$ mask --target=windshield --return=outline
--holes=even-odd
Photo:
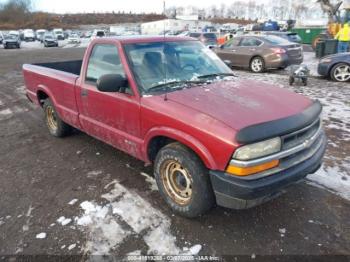
[[[199,33],[190,33],[190,35],[189,36],[194,38],[198,38],[202,35]]]
[[[178,42],[164,42],[146,43],[128,44],[124,46],[129,62],[131,68],[137,81],[142,93],[147,93],[152,92],[155,87],[169,83],[176,83],[193,82],[208,77],[214,78],[226,75],[232,74],[232,72],[220,59],[215,53],[198,41],[180,41]],[[170,91],[169,89],[163,90],[161,91]]]
[[[293,41],[300,41],[301,39],[299,35],[297,34],[296,34],[290,33],[292,34],[288,34],[289,39],[291,39]]]
[[[4,39],[9,40],[16,40],[17,38],[17,36],[15,35],[6,35],[5,34]]]
[[[217,39],[216,34],[212,33],[205,33],[204,32],[203,37],[207,39],[212,39],[213,40]]]
[[[281,45],[290,44],[290,42],[288,40],[278,36],[268,35],[270,36],[265,37],[264,39],[271,44],[277,45]]]

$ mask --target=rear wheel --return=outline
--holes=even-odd
[[[289,85],[292,86],[293,85],[295,80],[293,76],[290,76],[289,79]]]
[[[46,99],[43,106],[45,114],[45,120],[50,133],[52,135],[56,137],[62,137],[66,136],[71,133],[72,129],[73,128],[60,119],[50,99]]]
[[[345,82],[350,80],[350,65],[345,63],[339,63],[332,68],[330,75],[332,79],[332,80],[340,82]]]
[[[264,71],[265,69],[265,63],[262,57],[255,57],[251,60],[250,65],[250,70],[255,73],[260,73]]]
[[[303,85],[306,86],[307,86],[308,82],[308,79],[307,78],[303,78],[302,81]]]
[[[183,216],[192,218],[202,215],[214,205],[215,200],[208,173],[208,171],[195,153],[180,143],[173,143],[166,146],[160,150],[156,157],[154,170],[156,179],[160,193],[166,202],[171,208],[175,212]]]

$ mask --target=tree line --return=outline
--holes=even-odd
[[[242,24],[249,23],[258,19],[265,19],[269,18],[278,20],[297,19],[314,18],[323,14],[318,4],[314,1],[308,0],[269,0],[265,3],[258,3],[252,0],[247,1],[239,0],[232,0],[232,2],[227,4],[213,5],[207,8],[199,8],[195,6],[189,6],[185,7],[181,6],[175,6],[167,8],[165,15],[159,14],[137,14],[121,12],[99,13],[61,14],[57,14],[33,11],[31,0],[9,0],[0,6],[0,29],[4,29],[33,28],[33,29],[62,27],[63,28],[74,28],[80,25],[101,24],[113,24],[124,23],[147,22],[163,19],[166,17],[176,17],[177,15],[192,14],[197,14],[200,18],[217,22],[236,22]]]
[[[56,14],[44,12],[32,11],[32,4],[31,0],[10,0],[0,6],[0,30],[9,30],[29,28],[35,29],[70,28],[74,28],[81,25],[102,24],[114,24],[125,23],[146,22],[164,19],[165,15],[152,13],[150,14],[137,14],[121,12],[99,13],[64,14]]]

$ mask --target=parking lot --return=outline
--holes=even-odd
[[[256,208],[242,211],[234,211],[217,207],[203,217],[190,220],[172,214],[158,194],[151,167],[145,167],[143,163],[119,151],[80,132],[63,139],[50,137],[44,122],[42,110],[31,105],[26,98],[21,70],[22,64],[27,63],[80,59],[88,42],[84,40],[78,48],[61,41],[59,48],[43,49],[38,42],[24,43],[21,50],[0,50],[0,190],[1,194],[0,211],[0,259],[14,254],[35,255],[70,255],[109,254],[124,258],[129,254],[165,253],[170,254],[194,254],[218,256],[233,256],[226,261],[232,261],[234,256],[247,255],[250,259],[262,255],[350,255],[350,107],[350,83],[337,83],[313,76],[308,86],[288,87],[288,77],[285,71],[278,71],[256,74],[240,70],[234,70],[239,77],[268,82],[303,94],[313,99],[319,99],[324,106],[323,119],[329,141],[324,165],[316,174],[309,176],[307,180],[294,186],[279,198]]]

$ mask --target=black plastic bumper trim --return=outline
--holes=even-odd
[[[285,118],[271,121],[246,127],[241,130],[237,133],[236,138],[237,142],[243,144],[248,144],[253,143],[271,138],[288,134],[294,132],[303,128],[313,123],[319,116],[322,110],[322,107],[319,101],[315,101],[314,103],[301,113]]]
[[[234,199],[250,201],[273,195],[291,184],[303,179],[309,174],[316,172],[321,165],[326,148],[326,139],[324,139],[322,144],[317,152],[309,159],[299,164],[288,169],[266,177],[254,180],[244,180],[221,171],[209,171],[212,186],[217,198],[222,198],[226,195],[226,199]],[[229,207],[230,204],[221,204],[219,200],[218,205]]]

